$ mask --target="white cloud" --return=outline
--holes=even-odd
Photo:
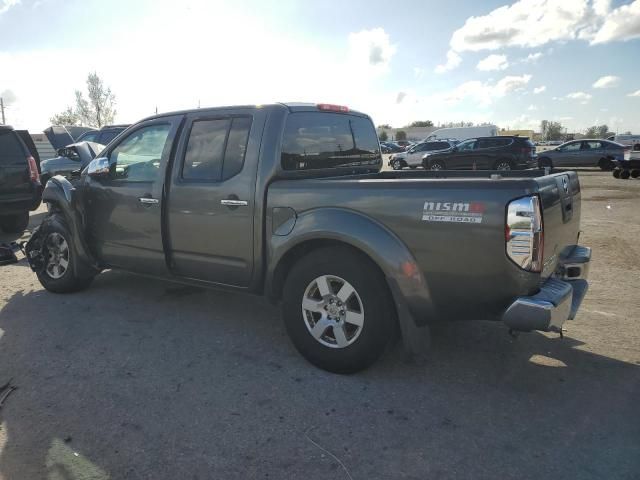
[[[571,116],[561,116],[563,117],[558,117],[558,120],[563,121],[568,121],[573,120],[573,117]]]
[[[20,3],[20,0],[0,0],[0,15],[6,12],[12,7]]]
[[[593,43],[604,43],[617,40],[628,40],[640,37],[640,0],[612,9],[610,0],[518,0],[511,4],[499,7],[485,15],[468,17],[463,25],[453,33],[450,42],[450,50],[454,52],[494,50],[510,47],[534,48],[553,42],[579,39]],[[531,54],[529,62],[540,57],[535,54]]]
[[[536,111],[538,108],[534,105],[532,104],[528,106],[527,110],[530,111]]]
[[[590,101],[592,97],[592,95],[584,92],[578,91],[579,92],[574,92],[570,93],[566,96],[568,99],[577,100],[584,104],[588,103],[589,99]]]
[[[533,90],[534,95],[535,94],[539,94],[544,92],[545,90],[546,92],[546,86],[542,85],[544,86],[535,87]]]
[[[384,72],[388,71],[390,60],[396,52],[396,47],[390,43],[389,36],[383,28],[375,28],[370,30],[363,30],[359,32],[349,34],[349,39],[350,55],[356,65],[372,70],[380,72]]]
[[[620,6],[612,11],[608,12],[604,18],[604,22],[592,40],[592,43],[596,44],[619,40],[625,41],[640,37],[640,0],[636,0],[629,4]]]
[[[638,90],[634,92],[628,94],[627,96],[632,97],[640,97],[640,90]]]
[[[435,72],[441,74],[439,73],[444,73],[455,68],[460,65],[462,60],[460,56],[455,52],[451,50],[447,52],[447,60],[445,64],[439,65],[435,68]]]
[[[402,91],[397,93],[396,102],[398,104],[402,103],[407,96],[407,93]]]
[[[476,68],[481,71],[487,71],[502,70],[506,69],[509,65],[506,55],[491,54],[485,58],[479,61]]]
[[[424,68],[420,67],[415,67],[413,68],[414,76],[417,79],[422,79],[426,73],[426,71]]]
[[[530,63],[534,63],[538,61],[543,55],[543,53],[541,52],[536,52],[534,53],[530,53],[527,57],[523,59],[523,62]]]
[[[620,79],[618,76],[607,75],[600,78],[593,84],[593,88],[598,88],[600,89],[614,87],[619,83]]]
[[[523,89],[531,79],[531,75],[523,75],[521,76],[506,76],[494,83],[488,82],[472,81],[468,81],[462,84],[450,91],[438,94],[431,98],[436,100],[440,100],[449,105],[454,105],[468,99],[483,107],[489,106],[495,99],[504,97],[509,93]]]

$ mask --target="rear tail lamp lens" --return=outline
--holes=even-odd
[[[505,236],[507,257],[525,271],[540,272],[543,266],[543,248],[544,244],[543,223],[540,201],[537,195],[518,198],[510,202],[507,208],[507,213],[505,225]]]
[[[30,155],[27,159],[29,168],[30,178],[31,181],[39,181],[39,174],[37,166],[35,159],[31,156]]]

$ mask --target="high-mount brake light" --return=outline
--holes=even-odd
[[[319,110],[326,111],[342,112],[344,113],[349,112],[349,108],[346,106],[337,105],[333,104],[318,104],[317,107]]]

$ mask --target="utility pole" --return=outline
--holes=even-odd
[[[0,108],[2,120],[2,125],[6,124],[4,106],[3,99],[4,98],[0,97]]]

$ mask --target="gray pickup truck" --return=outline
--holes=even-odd
[[[103,269],[115,268],[196,285],[232,289],[263,295],[282,304],[285,326],[297,350],[313,364],[333,372],[353,372],[372,365],[398,331],[410,352],[418,352],[434,322],[456,320],[498,320],[514,331],[561,331],[563,322],[574,317],[586,292],[590,249],[578,245],[580,214],[580,184],[574,172],[545,175],[543,171],[501,172],[456,172],[438,171],[381,172],[382,159],[374,125],[368,116],[336,105],[276,104],[270,105],[191,110],[154,116],[132,125],[87,166],[73,184],[58,175],[49,180],[42,196],[51,211],[25,247],[29,261],[45,289],[61,293],[82,290]]]

